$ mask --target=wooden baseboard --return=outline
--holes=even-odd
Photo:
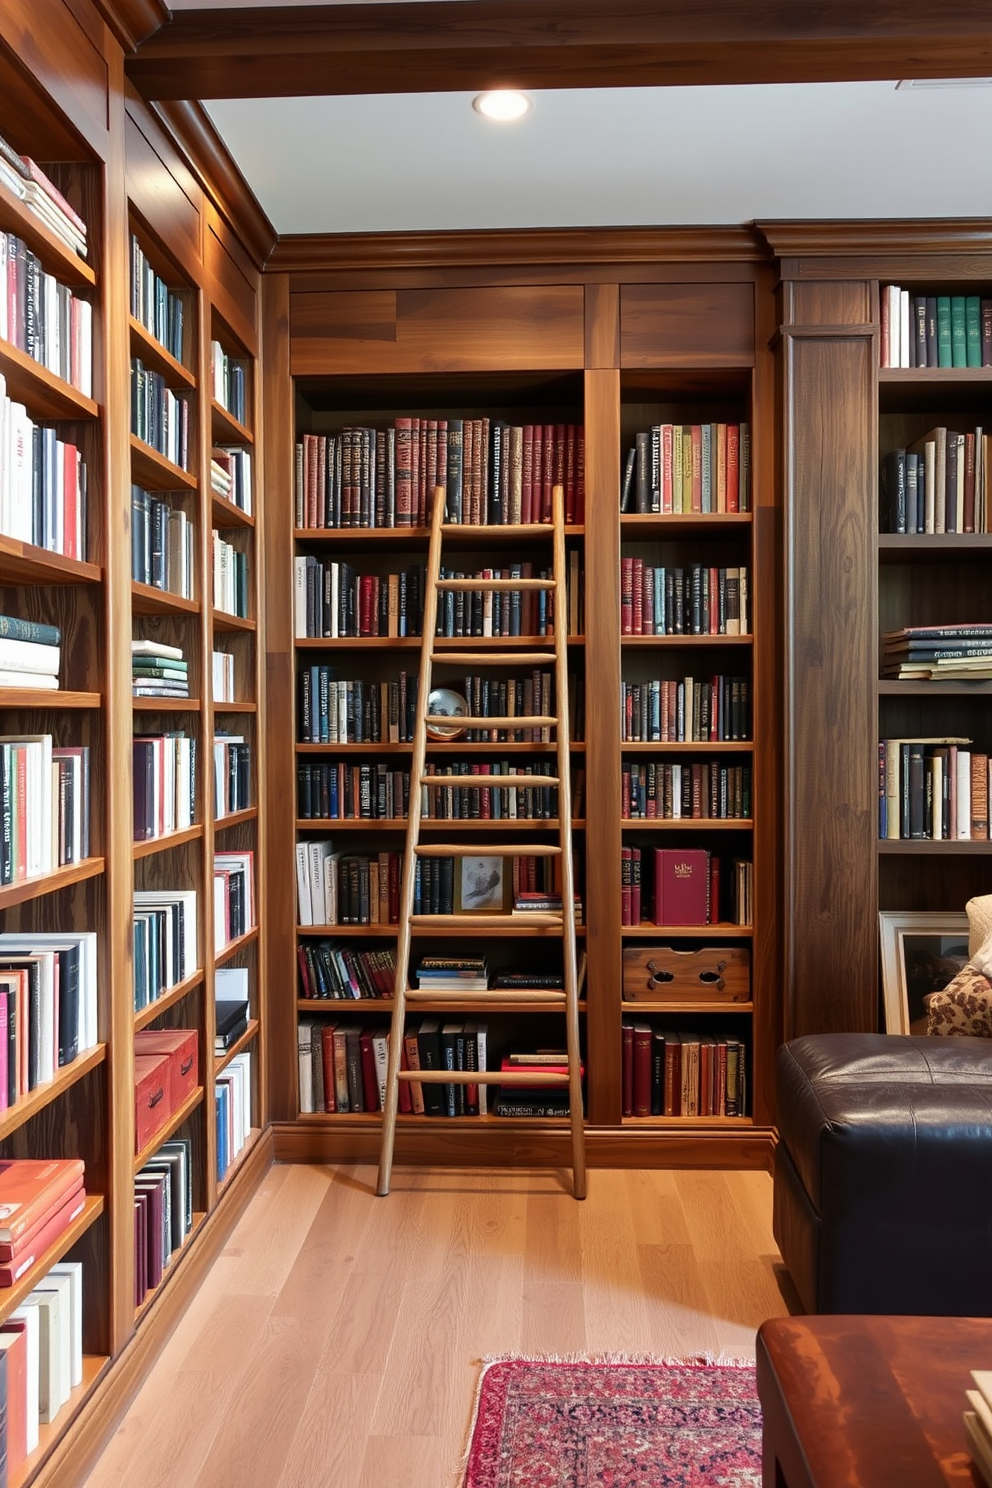
[[[645,1126],[586,1128],[586,1158],[588,1167],[640,1168],[650,1167],[771,1169],[777,1136],[774,1128],[748,1125],[733,1130],[697,1126],[652,1128]],[[446,1133],[440,1119],[428,1129],[397,1131],[395,1158],[397,1165],[474,1167],[480,1164],[503,1167],[571,1166],[569,1130],[554,1132],[536,1123],[530,1128],[517,1124],[508,1130],[491,1124],[469,1132],[464,1127]],[[285,1162],[378,1162],[380,1131],[377,1121],[351,1119],[347,1125],[303,1119],[294,1123],[278,1123],[273,1126],[275,1160]]]
[[[124,1349],[102,1374],[80,1412],[59,1439],[30,1482],[30,1488],[76,1488],[87,1476],[196,1292],[210,1266],[215,1261],[275,1157],[272,1127],[262,1133],[232,1176],[216,1209],[208,1216],[174,1264],[175,1269]]]

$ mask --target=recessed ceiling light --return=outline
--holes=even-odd
[[[900,80],[896,84],[896,90],[913,90],[983,87],[992,87],[992,77],[962,77],[960,78],[936,78]]]
[[[496,89],[477,95],[473,100],[473,107],[477,112],[490,119],[500,122],[511,122],[521,118],[532,110],[533,104],[530,98],[522,92],[508,89]]]

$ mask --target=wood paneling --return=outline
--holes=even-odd
[[[620,366],[619,301],[619,286],[615,284],[587,285],[585,297],[586,325],[585,334],[585,364],[587,369],[616,368]]]
[[[362,294],[292,294],[290,299],[291,373],[296,376],[392,372],[516,370],[574,368],[582,366],[584,337],[583,296],[580,286],[518,287],[492,289],[379,291]]]
[[[873,321],[873,299],[867,282],[846,283],[802,280],[787,286],[790,298],[789,320],[793,326],[836,325],[864,326]]]
[[[784,329],[784,440],[787,451],[785,554],[786,699],[785,758],[785,918],[786,1034],[874,1029],[877,987],[875,850],[877,802],[875,751],[864,743],[874,738],[876,669],[874,516],[876,450],[873,334],[847,332],[840,326],[813,338]],[[852,315],[864,299],[864,285],[851,286]]]
[[[620,291],[620,340],[621,366],[627,368],[752,366],[754,361],[754,289],[751,283],[705,284],[623,285]]]
[[[205,208],[204,261],[209,283],[212,305],[251,357],[257,355],[258,341],[256,318],[256,306],[260,277],[212,204],[207,202]]]
[[[937,11],[925,0],[838,0],[828,10],[773,0],[757,8],[739,0],[629,0],[619,9],[604,0],[562,0],[537,7],[529,0],[474,0],[453,4],[427,1],[413,8],[403,3],[182,12],[140,47],[129,63],[130,76],[150,98],[207,98],[468,90],[499,86],[537,88],[643,86],[982,75],[992,72],[992,25],[983,0],[960,0]]]
[[[189,194],[195,187],[184,168],[180,179],[162,157],[137,120],[129,113],[126,120],[127,189],[131,203],[163,244],[182,261],[192,257],[198,264],[201,254],[201,226],[198,193],[195,198]]]
[[[41,82],[86,141],[102,154],[106,152],[110,113],[110,80],[108,62],[101,49],[101,27],[90,12],[88,27],[63,0],[6,0],[0,15],[0,35],[14,56]],[[30,111],[24,125],[30,131],[36,91],[27,86],[22,93]],[[15,69],[8,78],[0,71],[0,83],[20,92]]]

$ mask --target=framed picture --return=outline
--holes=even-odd
[[[463,913],[501,913],[507,908],[510,885],[510,875],[507,871],[507,860],[500,856],[469,856],[458,860],[460,865],[457,911]]]
[[[925,1034],[927,1025],[926,997],[945,987],[968,961],[968,920],[966,913],[923,911],[895,911],[879,913],[881,970],[886,1033]]]

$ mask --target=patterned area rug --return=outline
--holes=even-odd
[[[761,1419],[753,1365],[717,1363],[700,1360],[664,1362],[554,1362],[506,1360],[488,1363],[481,1378],[463,1488],[761,1488]]]

